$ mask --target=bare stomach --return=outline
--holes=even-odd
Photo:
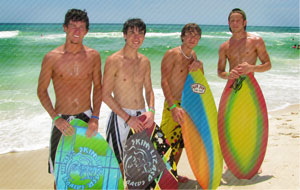
[[[128,94],[122,93],[119,95],[115,95],[114,98],[117,103],[121,106],[119,107],[130,109],[136,110],[140,109],[144,109],[145,107],[145,103],[144,98],[142,94],[140,95],[135,94],[131,93],[126,93]]]
[[[64,84],[60,83],[60,84],[55,86],[56,101],[55,106],[55,111],[60,114],[74,115],[75,114],[81,113],[91,108],[91,89],[90,85],[86,85],[85,83],[77,84],[79,83],[70,85],[65,83]]]

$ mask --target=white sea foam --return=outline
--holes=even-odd
[[[123,38],[123,33],[121,32],[91,32],[87,34],[87,37],[100,38]],[[150,33],[146,33],[146,37],[177,37],[179,38],[180,34],[179,32],[171,33],[162,33],[148,32]]]
[[[18,30],[14,31],[0,31],[0,38],[12,38],[18,36],[19,32]]]

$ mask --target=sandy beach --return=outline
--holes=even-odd
[[[255,176],[250,180],[239,180],[232,175],[229,171],[223,172],[222,181],[218,189],[273,189],[300,189],[300,172],[299,168],[300,158],[300,105],[293,105],[284,109],[272,112],[269,113],[269,140],[266,155],[262,167],[263,172],[260,174]],[[53,183],[54,177],[47,172],[47,168],[48,148],[39,150],[4,154],[0,155],[0,189],[53,189]],[[180,189],[200,189],[200,187],[196,180],[189,166],[188,160],[184,152],[178,166],[178,174],[186,176],[190,179],[188,183],[178,185]]]

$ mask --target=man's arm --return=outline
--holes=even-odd
[[[57,115],[57,114],[55,111],[48,93],[48,89],[52,76],[52,70],[53,65],[50,60],[51,60],[49,53],[44,57],[41,68],[41,70],[38,82],[37,94],[40,101],[42,105],[48,113],[53,120]]]
[[[127,114],[114,99],[112,96],[112,94],[115,82],[115,77],[114,77],[117,72],[117,67],[115,63],[114,58],[110,56],[110,57],[107,58],[104,70],[103,79],[102,95],[103,101],[104,102],[108,105],[113,112],[114,112],[125,121],[128,121],[128,125],[134,129],[138,132],[142,130],[143,130],[143,126],[142,122],[137,119],[136,117],[132,117]]]
[[[169,81],[171,80],[171,76],[174,68],[175,66],[176,59],[180,59],[175,52],[169,51],[167,51],[163,58],[161,65],[161,84],[164,94],[166,100],[169,107],[169,108],[173,106],[175,101],[173,96],[169,85]],[[176,107],[170,110],[174,121],[178,123],[180,123],[184,122],[183,119],[184,112],[182,108]]]
[[[144,82],[145,91],[146,99],[148,106],[151,109],[155,112],[154,94],[152,86],[151,75],[151,69],[150,62],[148,59],[145,61],[146,65],[146,72]],[[146,115],[146,119],[143,123],[145,126],[145,128],[148,128],[152,126],[154,119],[154,113],[150,111],[147,112],[143,114]]]
[[[271,67],[271,63],[268,52],[267,52],[264,41],[263,40],[260,36],[257,42],[257,53],[260,60],[262,64],[258,65],[255,66],[254,71],[255,72],[264,72],[270,70],[272,66]]]
[[[50,98],[48,93],[48,89],[52,76],[53,69],[54,63],[55,58],[51,57],[51,56],[49,52],[44,58],[42,64],[41,70],[38,82],[37,94],[39,98],[42,105],[48,113],[52,119],[52,120],[59,115],[54,111],[54,109]],[[55,126],[61,131],[63,135],[72,135],[73,133],[73,127],[67,122],[61,118],[59,118],[55,120]]]
[[[174,68],[174,53],[170,51],[167,51],[162,60],[161,67],[161,84],[164,95],[169,106],[170,107],[174,104],[174,100],[169,84],[169,80],[170,82],[172,72]]]
[[[99,113],[102,101],[101,84],[101,77],[102,79],[101,72],[101,58],[99,53],[97,51],[93,60],[93,104],[93,112],[92,116],[94,116],[99,117]],[[95,118],[91,118],[89,122],[88,131],[87,129],[86,135],[89,137],[94,136],[97,134],[98,130],[98,119]]]
[[[218,75],[220,78],[227,79],[234,79],[239,78],[240,75],[236,69],[232,69],[231,71],[227,72],[225,70],[226,68],[227,56],[226,52],[228,47],[227,47],[229,42],[227,41],[220,46],[219,51],[218,69]]]

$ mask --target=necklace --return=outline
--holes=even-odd
[[[190,54],[189,58],[183,51],[180,45],[179,48],[181,52],[185,58],[190,59],[192,58],[192,54]]]

